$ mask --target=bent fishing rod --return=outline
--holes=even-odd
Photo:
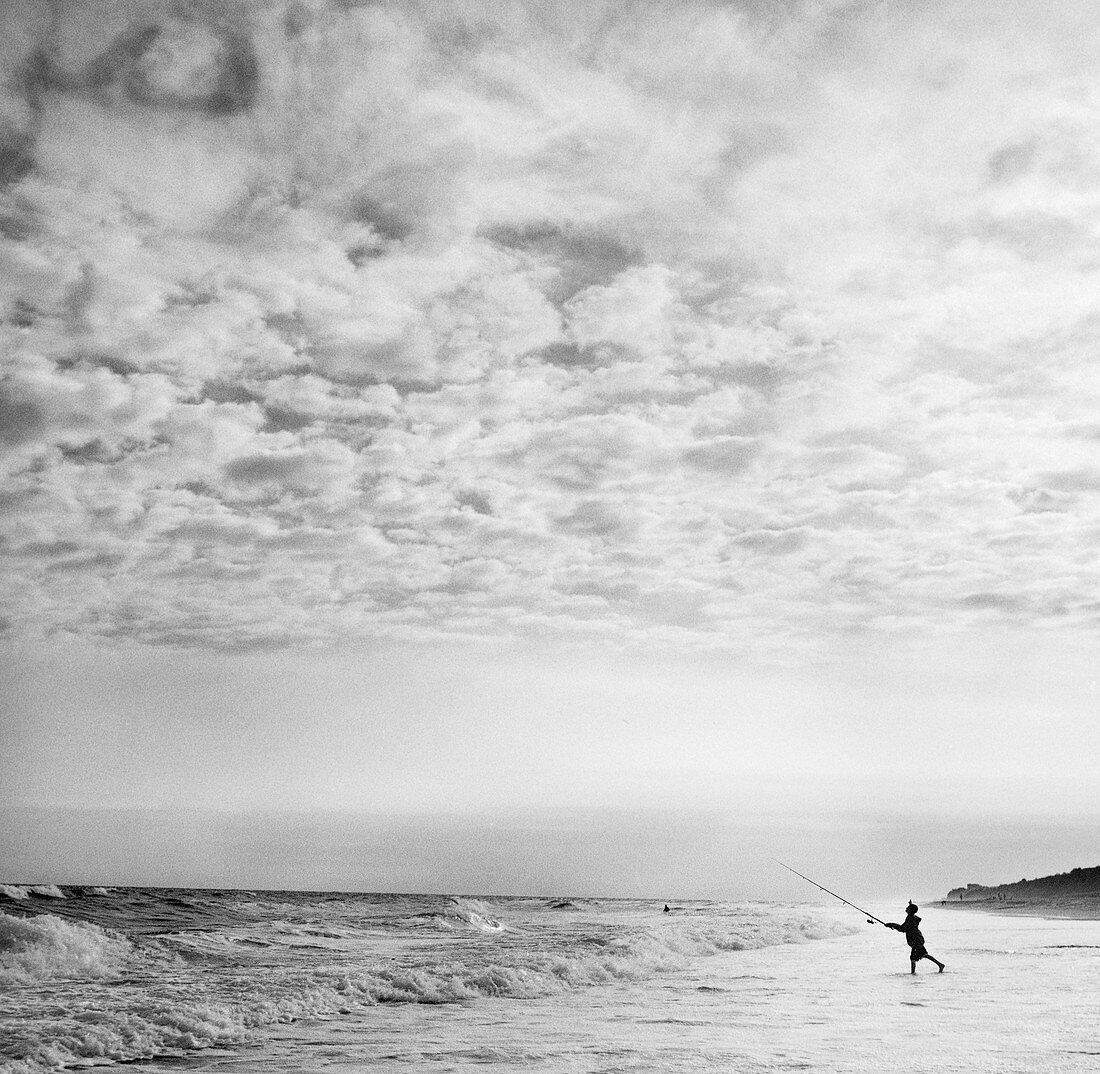
[[[787,865],[777,859],[772,858],[773,861],[801,878],[822,891],[836,898],[847,905],[857,910],[866,916],[869,923],[877,922],[885,926],[887,923],[878,918],[872,914],[832,891],[819,884],[808,877]]]

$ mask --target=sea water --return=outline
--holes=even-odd
[[[670,914],[651,901],[600,900],[0,886],[0,1070],[14,1074],[93,1064],[134,1063],[146,1071],[339,1072],[487,1071],[602,1072],[636,1071],[1083,1072],[1100,1070],[1100,923],[1004,917],[925,906],[922,925],[930,950],[949,967],[943,975],[927,962],[911,977],[905,940],[847,909],[755,903],[674,903]]]

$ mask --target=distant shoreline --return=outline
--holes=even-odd
[[[930,900],[927,905],[939,909],[966,910],[978,910],[1006,916],[1032,916],[1056,919],[1100,920],[1100,892],[1047,898],[998,900],[993,898],[977,898],[958,900]]]

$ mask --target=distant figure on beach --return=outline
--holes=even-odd
[[[911,973],[916,974],[916,963],[926,957],[938,966],[939,972],[943,972],[945,965],[927,951],[922,933],[919,928],[921,919],[917,914],[918,907],[910,901],[906,909],[907,916],[903,924],[885,923],[885,927],[904,933],[908,944],[911,949]]]
[[[665,904],[664,906],[663,913],[667,913],[671,912],[668,904]]]

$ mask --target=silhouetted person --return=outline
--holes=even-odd
[[[917,962],[925,958],[929,959],[939,967],[939,972],[943,972],[945,965],[927,951],[922,933],[919,928],[921,919],[917,914],[918,907],[911,902],[906,908],[907,916],[903,924],[891,923],[884,923],[886,927],[904,933],[908,944],[911,949],[911,973],[915,974]]]
[[[669,907],[668,904],[665,904],[663,910],[664,913],[668,913],[671,912]]]

